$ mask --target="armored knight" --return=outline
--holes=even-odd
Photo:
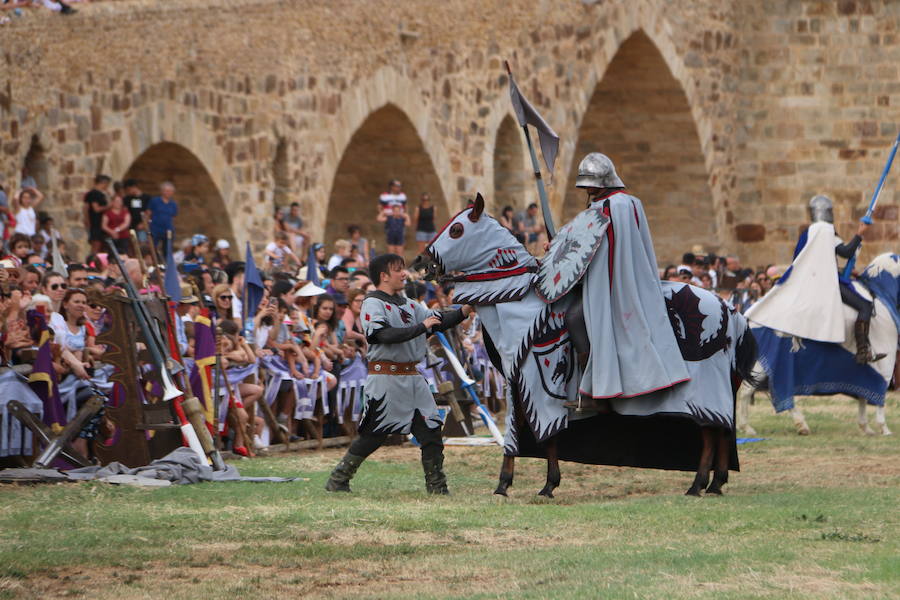
[[[396,254],[384,254],[370,261],[371,278],[378,282],[377,289],[366,296],[361,309],[361,318],[368,345],[368,376],[365,383],[365,402],[359,429],[360,434],[334,469],[326,485],[328,491],[350,491],[349,482],[363,461],[383,444],[389,434],[413,434],[420,445],[427,492],[434,494],[448,494],[447,481],[443,469],[442,423],[433,396],[425,379],[415,367],[427,355],[426,335],[448,329],[460,324],[473,309],[466,305],[457,310],[440,313],[426,309],[422,304],[403,295],[406,278],[404,259]]]
[[[632,397],[667,388],[690,379],[668,316],[648,224],[640,200],[628,193],[611,160],[603,154],[595,152],[587,155],[579,164],[576,186],[587,192],[587,208],[561,229],[542,261],[539,292],[546,300],[553,301],[572,289],[581,288],[567,312],[568,328],[583,368],[579,392],[583,402]]]
[[[816,195],[809,202],[811,225],[801,234],[796,247],[792,264],[773,289],[750,309],[745,316],[754,323],[801,338],[834,343],[845,343],[845,331],[841,305],[846,305],[857,311],[854,333],[856,345],[855,361],[864,364],[884,358],[885,354],[876,354],[872,351],[869,339],[869,328],[873,310],[873,303],[859,295],[854,289],[851,281],[838,274],[837,256],[847,259],[853,257],[858,250],[868,225],[860,223],[857,234],[846,244],[836,234],[833,223],[833,203],[826,195]]]

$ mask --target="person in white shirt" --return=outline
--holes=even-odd
[[[289,245],[289,238],[287,233],[278,231],[275,235],[275,240],[267,245],[265,249],[265,254],[267,262],[271,269],[275,270],[279,270],[286,266],[288,262],[294,263],[296,267],[300,268],[300,261],[293,252]]]
[[[349,258],[351,254],[352,244],[347,240],[339,239],[334,242],[335,252],[329,259],[327,264],[327,268],[330,272],[335,267],[341,265],[344,259]]]
[[[35,208],[43,201],[44,196],[40,191],[33,187],[26,187],[20,191],[14,205],[17,209],[15,213],[16,225],[14,231],[18,233],[22,233],[29,236],[35,235],[37,228],[37,219]]]
[[[393,206],[397,205],[401,206],[403,213],[406,210],[407,198],[406,194],[402,191],[402,183],[398,180],[394,179],[389,182],[387,191],[381,194],[379,198],[379,211],[387,216],[391,215]]]

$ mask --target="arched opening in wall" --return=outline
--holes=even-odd
[[[516,122],[511,116],[507,115],[502,121],[497,132],[493,162],[494,174],[494,197],[491,201],[492,211],[498,215],[507,204],[517,211],[525,208],[525,189],[527,173],[523,166],[523,159],[524,155],[522,133]]]
[[[291,189],[288,159],[287,141],[283,138],[279,138],[274,157],[273,164],[274,194],[274,201],[276,208],[288,206],[292,200],[289,193]]]
[[[37,188],[43,192],[47,193],[49,186],[48,163],[45,151],[39,140],[37,135],[33,135],[30,146],[23,163],[22,181],[29,177],[33,179]]]
[[[169,142],[161,142],[150,147],[133,162],[123,177],[137,179],[143,192],[155,196],[159,194],[160,185],[167,181],[172,182],[176,187],[175,199],[178,204],[178,214],[175,220],[175,249],[186,238],[196,233],[202,233],[208,236],[214,245],[216,239],[223,238],[229,240],[234,248],[235,238],[225,201],[207,169],[193,153],[181,145]],[[240,255],[240,251],[232,254]]]
[[[359,225],[363,235],[380,253],[386,250],[385,225],[376,221],[379,195],[385,191],[390,180],[399,179],[408,198],[407,210],[411,219],[423,193],[428,193],[435,208],[435,224],[438,229],[448,220],[446,203],[437,174],[429,156],[413,125],[404,113],[396,107],[389,104],[371,114],[353,135],[338,166],[332,188],[325,224],[324,240],[330,256],[334,240],[347,237],[347,227],[352,224]],[[416,224],[414,220],[406,233],[406,252],[408,259],[416,252],[415,235]]]
[[[643,31],[637,31],[623,43],[594,92],[583,118],[569,176],[564,207],[564,223],[585,207],[585,192],[574,187],[578,164],[587,153],[597,151],[607,154],[614,161],[618,173],[631,193],[641,199],[648,217],[659,263],[674,262],[698,243],[707,251],[718,249],[713,201],[703,154],[689,104],[680,83],[674,78],[658,49]]]

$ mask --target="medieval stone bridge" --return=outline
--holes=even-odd
[[[276,0],[112,0],[88,5],[70,19],[35,11],[0,30],[0,170],[10,182],[24,164],[48,193],[46,205],[69,240],[84,241],[80,202],[95,173],[138,177],[147,187],[167,179],[176,182],[183,209],[177,225],[181,237],[197,230],[259,245],[270,239],[274,207],[300,200],[314,236],[332,240],[357,222],[376,240],[374,200],[390,178],[401,177],[413,204],[424,191],[437,200],[440,221],[482,191],[493,211],[537,200],[522,137],[512,116],[502,62],[508,58],[523,90],[562,137],[561,150],[549,187],[557,223],[581,208],[584,199],[572,189],[578,159],[597,149],[611,155],[628,187],[646,203],[661,263],[698,244],[709,250],[737,252],[751,265],[787,260],[805,216],[805,200],[819,191],[835,197],[838,227],[846,233],[863,210],[900,122],[900,2],[869,0],[514,0],[510,1]],[[866,255],[897,247],[899,193],[889,184]]]

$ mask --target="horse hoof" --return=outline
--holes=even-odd
[[[543,496],[550,499],[553,499],[554,497],[552,490],[542,489],[538,494],[539,496]]]
[[[811,431],[806,423],[796,423],[795,426],[798,435],[805,436],[810,435]]]
[[[705,491],[706,496],[713,495],[723,496],[723,490],[719,487],[710,487]]]
[[[499,487],[494,491],[494,495],[499,495],[504,497],[508,497],[507,489],[503,489]]]
[[[691,487],[684,495],[689,496],[700,497],[701,495],[699,488],[697,488]]]
[[[888,436],[893,435],[892,431],[890,430],[886,424],[887,423],[882,423],[881,426],[881,434],[884,436]]]
[[[873,436],[875,435],[875,431],[871,429],[871,428],[867,423],[865,424],[859,424],[859,427],[862,433],[868,436]]]

